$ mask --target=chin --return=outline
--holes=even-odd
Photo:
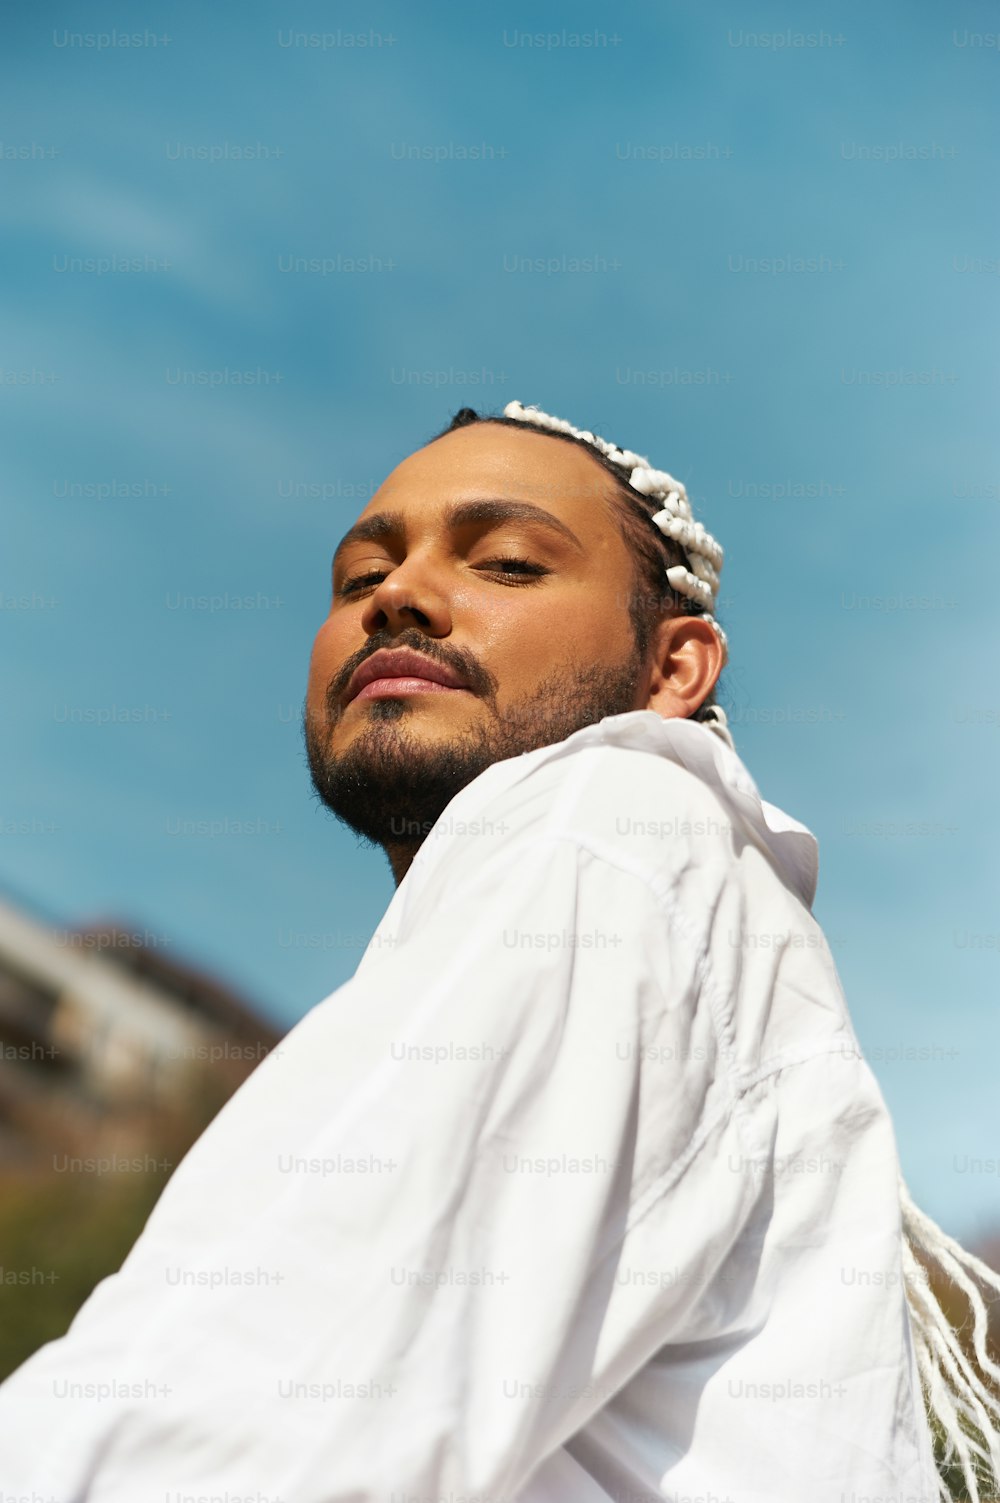
[[[351,700],[345,708],[343,717],[349,714],[357,724],[385,722],[393,723],[409,719],[414,724],[425,722],[433,723],[434,718],[454,715],[456,708],[470,708],[470,695],[418,692],[407,694],[382,696],[364,700]]]
[[[338,722],[323,744],[313,735],[307,735],[307,751],[314,789],[333,814],[361,837],[385,848],[400,844],[400,830],[418,831],[409,843],[418,845],[454,795],[504,752],[493,744],[487,725],[458,723],[454,713],[415,711],[411,698],[389,696],[361,703],[346,725]]]

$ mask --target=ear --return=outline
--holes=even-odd
[[[650,681],[647,708],[654,710],[664,718],[688,718],[712,691],[722,670],[724,659],[724,650],[711,624],[699,616],[672,616],[660,621],[654,631],[648,650]]]

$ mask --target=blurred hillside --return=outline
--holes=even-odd
[[[232,1093],[282,1037],[240,996],[218,980],[155,946],[156,937],[117,922],[97,922],[69,929],[48,925],[10,901],[0,902],[0,1378],[5,1377],[43,1343],[62,1334],[98,1281],[119,1268],[175,1166]]]

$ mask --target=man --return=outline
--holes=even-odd
[[[320,798],[361,837],[386,849],[398,887],[355,976],[307,1014],[226,1105],[174,1174],[121,1270],[98,1286],[69,1329],[0,1386],[0,1496],[33,1492],[56,1503],[180,1503],[192,1497],[291,1503],[635,1502],[695,1498],[744,1503],[838,1503],[867,1495],[935,1503],[940,1491],[921,1390],[935,1317],[911,1324],[907,1298],[925,1299],[902,1231],[897,1150],[883,1097],[860,1053],[830,953],[811,911],[818,868],[811,832],[760,797],[712,697],[728,644],[713,614],[722,549],[692,518],[683,487],[639,457],[514,402],[497,421],[463,408],[452,427],[395,468],[336,550],[331,609],[314,642],[304,721],[309,766]],[[652,559],[671,585],[652,600],[643,586]]]

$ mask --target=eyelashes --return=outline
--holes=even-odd
[[[384,573],[380,571],[372,571],[355,577],[344,582],[339,592],[341,596],[349,595],[356,592],[368,584],[384,578]]]
[[[488,564],[514,566],[514,572],[526,574],[528,578],[516,579],[501,569],[491,570],[506,580],[507,584],[517,587],[534,583],[541,577],[551,572],[547,567],[522,558],[504,556],[487,561]],[[370,570],[363,574],[350,578],[343,583],[339,592],[341,597],[356,595],[368,585],[373,585],[386,577],[386,570]]]

